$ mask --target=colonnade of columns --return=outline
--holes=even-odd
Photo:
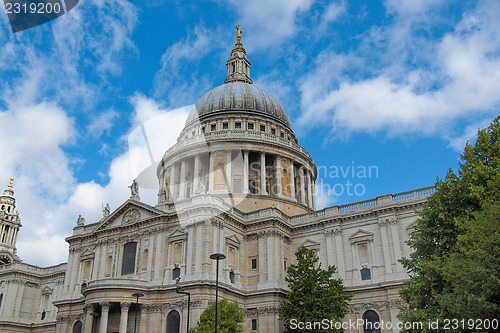
[[[111,302],[100,302],[99,305],[101,310],[100,317],[99,325],[95,332],[102,333],[107,333],[108,329],[109,315],[109,311],[111,306]],[[129,318],[129,310],[132,302],[120,302],[120,310],[119,333],[127,333],[127,327]],[[94,332],[93,328],[94,324],[95,312],[97,304],[91,304],[86,307],[86,312],[84,328],[84,333],[90,333]]]
[[[169,167],[163,175],[165,183],[164,187],[167,193],[167,200],[171,202],[187,198],[196,193],[220,193],[272,195],[285,198],[313,208],[315,207],[314,184],[314,177],[310,168],[276,154],[268,154],[264,152],[224,150],[187,157]]]
[[[0,228],[0,242],[5,244],[12,245],[16,243],[17,234],[19,229],[5,223],[2,223],[2,224]],[[7,231],[7,227],[9,227],[8,229]]]

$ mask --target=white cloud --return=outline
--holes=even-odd
[[[271,1],[265,0],[253,0],[247,1],[227,0],[234,7],[239,16],[238,22],[241,26],[243,31],[249,30],[248,37],[248,42],[244,45],[249,45],[253,48],[268,47],[279,43],[296,33],[298,28],[296,21],[299,14],[308,10],[313,4],[315,0],[275,0]]]
[[[108,110],[101,113],[96,116],[92,117],[90,124],[87,127],[87,134],[97,138],[101,136],[105,131],[107,131],[113,127],[116,119],[120,116],[116,111],[112,110]]]
[[[500,5],[491,3],[480,6],[477,10],[467,13],[452,33],[447,34],[432,47],[436,50],[432,65],[419,69],[398,66],[398,72],[390,65],[369,78],[357,80],[353,80],[338,74],[356,62],[347,56],[348,61],[335,66],[333,61],[318,61],[316,71],[306,76],[301,88],[303,112],[298,122],[303,127],[318,126],[325,123],[338,130],[350,131],[386,131],[391,135],[404,135],[411,133],[449,137],[447,132],[452,122],[465,117],[481,117],[497,113],[500,102],[500,87],[496,83],[500,82],[500,38],[498,34],[500,23],[496,19],[500,14]],[[332,59],[342,59],[342,56],[331,54]],[[408,57],[394,62],[406,62]],[[319,56],[325,59],[325,53]]]

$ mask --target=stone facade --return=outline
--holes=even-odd
[[[418,218],[416,214],[434,188],[426,188],[320,210],[315,210],[315,184],[317,170],[310,155],[300,145],[280,104],[263,89],[253,86],[249,74],[249,65],[240,35],[228,61],[228,75],[224,84],[205,94],[193,109],[176,144],[166,152],[157,169],[159,189],[157,206],[141,203],[136,180],[131,187],[132,197],[111,213],[108,205],[100,221],[88,224],[80,217],[72,235],[68,237],[69,251],[67,264],[44,268],[28,265],[14,258],[15,241],[4,246],[12,261],[0,267],[0,298],[0,331],[5,332],[121,332],[146,332],[185,332],[187,324],[187,297],[176,292],[176,276],[181,278],[180,287],[191,294],[189,327],[194,327],[203,310],[215,300],[216,264],[209,257],[213,252],[226,255],[219,268],[219,296],[238,301],[245,312],[245,332],[281,332],[282,324],[278,319],[280,304],[287,292],[286,268],[295,262],[294,252],[303,245],[316,251],[323,266],[335,265],[348,290],[354,294],[346,320],[358,320],[368,311],[374,311],[382,321],[395,321],[400,301],[397,289],[409,278],[398,260],[411,252],[406,243]],[[132,294],[143,295],[137,299]]]

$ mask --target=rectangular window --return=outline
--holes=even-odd
[[[288,261],[284,260],[284,271],[288,270],[287,269],[287,262]]]
[[[248,130],[253,130],[254,128],[254,124],[252,123],[248,123]]]
[[[216,124],[212,124],[211,127],[211,131],[215,131],[216,129]]]
[[[255,331],[257,330],[257,319],[252,319],[251,324],[252,330]]]
[[[257,269],[257,259],[255,258],[251,260],[251,268],[253,269]]]
[[[133,274],[135,270],[135,263],[137,244],[136,242],[131,242],[124,245],[123,250],[122,272],[122,275]]]
[[[201,133],[203,133],[204,135],[205,131],[205,127],[201,127]]]
[[[225,122],[223,124],[223,129],[228,129],[228,124],[229,123]]]
[[[284,138],[285,135],[284,132],[281,132],[281,138]]]
[[[276,131],[273,127],[271,130],[271,134],[275,135]]]
[[[230,272],[229,275],[230,281],[233,285],[235,282],[235,274],[234,272]]]
[[[242,127],[241,122],[235,122],[235,129],[241,129]]]
[[[260,131],[263,132],[265,132],[266,128],[265,129],[265,125],[261,125],[260,127]]]
[[[371,270],[369,268],[365,268],[360,271],[361,275],[361,279],[364,280],[370,280],[371,278]]]

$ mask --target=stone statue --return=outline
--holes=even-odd
[[[139,184],[137,181],[137,179],[134,179],[132,183],[129,187],[131,192],[131,196],[130,198],[135,200],[140,201],[139,190]]]
[[[85,223],[85,218],[80,215],[79,215],[77,219],[77,226],[83,226]]]
[[[105,218],[109,216],[110,214],[110,207],[108,202],[105,207],[103,209],[103,218]]]

